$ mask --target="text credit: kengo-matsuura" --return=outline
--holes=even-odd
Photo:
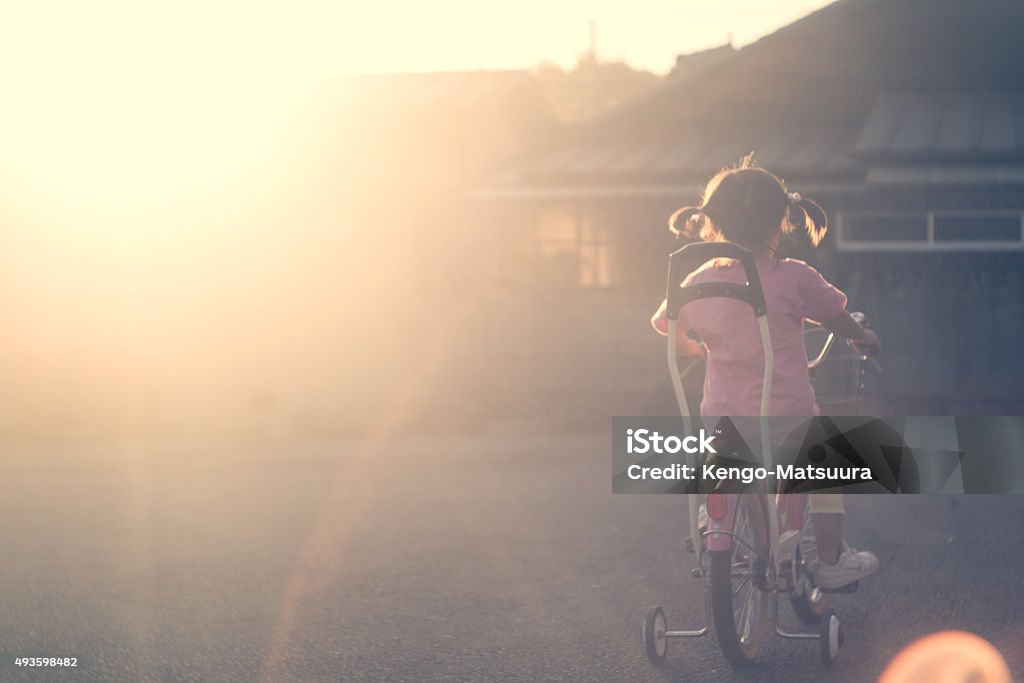
[[[699,478],[707,480],[731,480],[747,484],[769,478],[769,470],[764,467],[731,467],[706,464],[700,467],[699,477],[697,466],[676,463],[663,467],[648,467],[637,464],[630,465],[627,469],[627,476],[634,480],[691,480]],[[675,435],[664,437],[658,432],[645,429],[627,429],[627,454],[677,454],[681,452],[689,454],[717,454],[712,444],[716,435],[708,435],[702,428],[697,435],[690,435],[682,438]],[[821,480],[844,481],[857,480],[872,481],[871,469],[864,467],[824,467],[812,465],[799,466],[779,464],[775,466],[773,474],[776,480]]]

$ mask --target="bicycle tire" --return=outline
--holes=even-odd
[[[747,666],[755,660],[761,649],[768,621],[769,593],[759,588],[757,573],[762,571],[768,555],[768,526],[764,508],[757,495],[747,494],[739,496],[734,526],[734,534],[730,550],[711,552],[710,573],[710,584],[713,622],[720,647],[727,661],[737,667]],[[749,578],[740,584],[740,597],[734,589],[734,566],[749,565]],[[750,609],[757,612],[749,618],[749,628],[745,617]],[[737,611],[743,623],[737,624]],[[744,608],[744,598],[750,608]]]

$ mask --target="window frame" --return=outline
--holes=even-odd
[[[607,290],[618,286],[614,263],[617,242],[612,233],[606,209],[592,204],[577,202],[560,202],[538,207],[535,219],[537,246],[543,254],[544,243],[552,243],[541,234],[541,217],[545,211],[564,211],[567,216],[571,214],[573,225],[573,239],[555,240],[569,247],[576,260],[575,287],[582,289]],[[602,281],[602,267],[607,269],[607,281]],[[599,261],[602,257],[607,260],[603,267]]]
[[[899,209],[889,210],[857,210],[841,211],[836,214],[837,231],[836,248],[841,251],[1011,251],[1024,250],[1024,209],[981,209],[940,209],[918,210]],[[1020,230],[1017,241],[1009,241],[935,240],[935,216],[977,216],[981,217],[1012,216],[1018,219]],[[844,221],[847,217],[879,217],[892,218],[906,216],[919,217],[923,214],[926,220],[926,236],[924,240],[850,240],[845,236]]]

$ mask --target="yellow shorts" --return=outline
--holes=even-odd
[[[808,509],[811,514],[840,514],[844,513],[843,493],[808,493]]]

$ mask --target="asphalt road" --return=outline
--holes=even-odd
[[[879,554],[883,567],[856,593],[836,601],[849,637],[834,671],[820,667],[816,643],[770,639],[755,667],[738,673],[723,661],[713,637],[672,643],[667,663],[658,670],[646,662],[639,629],[647,605],[662,603],[673,627],[689,627],[701,618],[702,586],[687,575],[692,558],[682,552],[685,501],[671,496],[613,496],[610,492],[610,442],[605,433],[559,436],[433,437],[372,444],[347,443],[304,447],[49,450],[9,448],[0,449],[0,549],[0,652],[6,656],[0,680],[107,681],[836,681],[874,681],[888,659],[917,636],[951,627],[983,634],[1004,652],[1017,676],[1024,677],[1024,593],[1021,589],[1023,497],[850,497],[848,539]],[[75,670],[16,670],[9,659],[15,655],[78,656]]]

